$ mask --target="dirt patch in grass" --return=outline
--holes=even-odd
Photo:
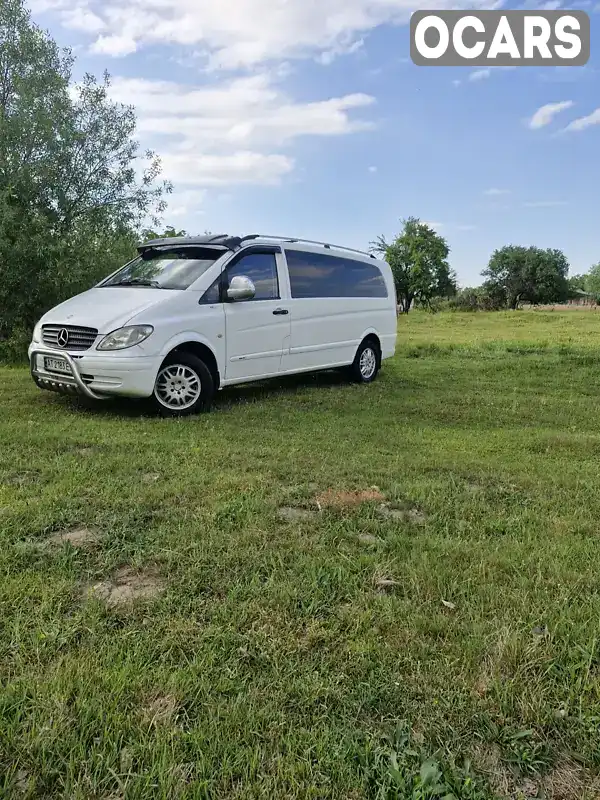
[[[125,567],[117,571],[110,580],[97,583],[88,589],[88,595],[102,600],[110,607],[117,607],[126,606],[136,601],[154,599],[164,591],[165,585],[155,570],[149,570],[141,572]]]
[[[285,522],[293,522],[304,521],[312,519],[316,516],[316,511],[309,509],[293,507],[281,507],[278,511],[278,515],[281,520]]]
[[[418,526],[422,526],[426,524],[427,520],[427,516],[421,511],[415,508],[395,508],[383,502],[378,508],[378,513],[381,517],[401,522],[406,522]]]
[[[78,527],[73,529],[60,531],[54,534],[47,539],[47,543],[53,545],[60,545],[67,542],[76,548],[83,548],[97,543],[100,537],[97,531],[92,530],[85,527]]]
[[[146,473],[142,475],[142,482],[146,484],[152,484],[158,482],[162,476],[158,473]]]
[[[568,757],[560,758],[552,769],[541,777],[524,777],[516,775],[503,763],[500,750],[497,746],[484,745],[475,752],[474,765],[485,775],[492,790],[499,799],[506,800],[524,800],[524,798],[545,798],[545,800],[598,800],[600,796],[600,778],[592,776],[590,772]]]
[[[142,708],[142,719],[148,725],[157,727],[171,723],[175,716],[178,705],[176,698],[171,695],[160,695],[155,697]]]
[[[330,489],[317,495],[315,501],[319,508],[328,508],[338,510],[355,507],[368,502],[380,502],[386,499],[377,486],[368,489],[359,491],[347,491]]]
[[[315,518],[318,512],[329,509],[338,511],[357,507],[364,503],[384,501],[386,499],[377,486],[368,489],[359,491],[350,491],[329,489],[314,496],[315,509],[289,506],[278,508],[278,517],[285,522],[294,522],[310,520]]]
[[[589,800],[600,798],[600,778],[592,776],[586,769],[569,758],[565,757],[557,762],[553,768],[540,781],[542,787],[548,800],[580,800],[585,797]]]
[[[38,471],[30,470],[20,472],[11,474],[2,481],[5,485],[17,487],[22,487],[31,485],[39,482],[41,478],[41,473]]]

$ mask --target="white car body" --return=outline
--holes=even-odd
[[[148,250],[192,246],[218,249],[214,263],[185,289],[168,290],[146,286],[97,286],[70,299],[47,312],[38,323],[29,350],[32,375],[40,388],[75,392],[98,398],[110,396],[151,397],[161,365],[176,348],[187,349],[203,358],[212,371],[216,388],[283,375],[352,365],[361,342],[370,335],[378,344],[381,360],[394,356],[396,340],[396,296],[390,265],[367,254],[326,245],[267,237],[230,240],[226,237],[198,237],[194,239],[161,240],[143,245]],[[270,253],[275,257],[279,297],[230,302],[221,294],[209,303],[205,292],[224,274],[235,271],[239,259],[241,269],[254,262],[245,256],[268,258]],[[294,258],[296,288],[303,280],[301,292],[310,293],[310,274],[322,275],[321,263],[333,264],[333,275],[341,264],[330,259],[341,259],[352,275],[371,275],[383,296],[355,297],[300,297],[292,290],[288,260]],[[141,343],[118,350],[98,350],[105,336],[126,326],[152,326],[153,332]],[[59,345],[67,330],[67,346]],[[373,268],[382,276],[383,284],[375,275]]]

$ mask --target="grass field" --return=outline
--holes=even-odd
[[[36,389],[24,368],[0,368],[0,796],[10,798],[390,798],[600,798],[600,438],[599,427],[600,319],[592,314],[519,313],[412,315],[399,320],[399,352],[372,387],[349,386],[334,373],[224,391],[212,414],[180,421],[151,418],[140,404],[109,403],[94,409]]]

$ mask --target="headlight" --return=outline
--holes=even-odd
[[[35,326],[33,332],[32,338],[34,343],[40,343],[41,341],[42,333],[42,329],[41,322],[38,322]]]
[[[110,350],[122,350],[139,344],[148,338],[154,330],[152,326],[128,326],[116,330],[104,337],[102,341],[97,345],[97,349],[105,351]]]

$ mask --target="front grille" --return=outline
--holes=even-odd
[[[89,349],[93,344],[98,334],[98,330],[94,328],[72,326],[68,325],[42,325],[42,337],[43,343],[51,347],[73,351],[80,351]],[[67,339],[66,343],[63,341],[66,335]]]

